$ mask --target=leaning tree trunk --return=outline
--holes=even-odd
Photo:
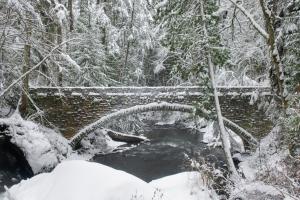
[[[217,118],[220,131],[222,144],[226,159],[228,169],[234,178],[238,178],[239,176],[232,159],[230,148],[230,140],[229,135],[225,128],[224,124],[220,105],[216,86],[214,76],[214,67],[212,61],[210,50],[211,49],[207,48],[207,58],[210,76],[211,83],[213,90],[214,99],[216,112],[217,112]],[[208,38],[209,37],[208,32],[206,28],[206,21],[203,4],[203,0],[201,3],[201,13],[203,24],[204,37]]]
[[[24,78],[22,82],[22,88],[21,101],[19,106],[19,110],[23,118],[24,117],[25,117],[28,112],[28,108],[29,100],[27,94],[28,96],[29,86],[29,74],[27,74]],[[26,41],[25,41],[23,57],[24,63],[22,73],[25,74],[30,68],[30,59],[31,53],[30,55],[31,47],[30,41],[31,33],[31,27],[28,27],[30,26],[26,24],[25,26],[26,36]]]

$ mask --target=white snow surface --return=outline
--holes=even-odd
[[[203,178],[202,178],[200,173],[198,172],[185,172],[169,176],[150,182],[150,184],[159,189],[164,195],[165,199],[176,200],[181,200],[197,199],[202,200],[218,199],[217,194],[213,191],[208,189],[203,182]]]
[[[250,198],[254,200],[266,199],[274,198],[287,200],[292,199],[298,199],[289,195],[285,188],[279,186],[275,186],[276,184],[271,182],[269,183],[261,181],[261,178],[265,176],[271,177],[280,176],[280,173],[287,177],[288,177],[283,160],[289,155],[287,150],[282,149],[278,149],[278,135],[282,131],[279,127],[275,127],[267,136],[260,141],[260,146],[256,151],[256,152],[247,158],[239,164],[239,170],[243,173],[245,178],[241,180],[234,184],[235,186],[231,192],[230,199],[235,199],[236,197],[240,197],[243,199],[248,199]],[[267,198],[267,194],[269,197]]]
[[[17,145],[24,153],[26,158],[34,173],[37,173],[54,168],[58,163],[66,158],[72,151],[69,145],[67,140],[54,131],[50,129],[41,126],[33,122],[29,121],[23,120],[19,114],[14,114],[9,118],[0,119],[0,124],[5,124],[9,125],[10,129],[11,142]]]
[[[198,172],[187,172],[167,177],[153,181],[149,184],[134,176],[125,172],[121,171],[96,163],[76,160],[78,161],[65,161],[60,164],[50,173],[46,173],[40,174],[30,179],[23,181],[7,190],[5,194],[4,200],[64,200],[68,199],[73,200],[157,200],[196,200],[203,199],[208,200],[217,199],[216,195],[213,191],[206,189]]]

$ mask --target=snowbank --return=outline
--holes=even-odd
[[[174,200],[178,199],[179,200],[194,200],[202,199],[204,200],[217,199],[217,194],[213,191],[208,189],[203,182],[203,178],[201,176],[198,172],[185,172],[170,176],[169,176],[150,182],[150,185],[152,185],[157,188],[162,192],[163,192],[165,198],[167,199]]]
[[[204,200],[216,199],[216,195],[203,186],[199,173],[193,172],[187,172],[153,181],[149,184],[128,173],[111,168],[100,164],[83,161],[65,161],[60,164],[50,173],[44,173],[36,176],[28,180],[25,180],[7,190],[4,200],[64,200],[68,199],[75,200],[135,200],[191,200],[206,199]]]
[[[26,158],[34,173],[39,173],[43,171],[52,169],[62,160],[63,160],[71,153],[71,149],[69,145],[67,140],[54,131],[50,129],[41,126],[33,122],[29,121],[23,120],[20,115],[14,113],[10,118],[0,119],[0,124],[5,124],[9,126],[9,134],[11,137],[11,142],[17,145],[24,153]]]
[[[247,157],[242,159],[244,161],[239,164],[239,171],[243,174],[245,178],[237,183],[233,184],[235,185],[231,192],[230,199],[235,199],[237,198],[258,200],[262,199],[271,200],[281,200],[298,199],[292,191],[296,188],[299,188],[299,184],[296,183],[289,175],[289,170],[285,163],[285,159],[288,158],[288,150],[279,147],[280,140],[280,135],[282,131],[279,127],[275,127],[267,136],[260,141],[260,147],[251,155]]]

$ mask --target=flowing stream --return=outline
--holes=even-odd
[[[155,179],[185,171],[189,171],[192,170],[190,158],[203,158],[210,163],[214,164],[218,167],[224,166],[224,155],[221,147],[211,148],[202,142],[203,135],[201,132],[174,125],[162,125],[160,126],[153,126],[143,134],[151,141],[149,142],[143,143],[131,149],[124,151],[101,155],[96,155],[93,159],[94,162],[101,163],[112,167],[116,169],[122,170],[132,174],[148,182]]]
[[[219,147],[211,148],[202,142],[203,133],[177,125],[152,125],[145,131],[144,135],[151,140],[150,141],[137,145],[137,146],[124,151],[117,151],[112,153],[101,155],[96,155],[92,160],[92,161],[110,166],[116,169],[122,170],[132,174],[148,182],[155,179],[185,171],[189,171],[192,170],[190,158],[203,158],[219,167],[223,167],[225,162],[222,149]],[[2,155],[0,152],[0,156],[3,162],[0,162],[0,193],[4,191],[4,185],[10,186],[19,182],[20,180],[25,179],[29,176],[28,172],[22,168],[18,160],[10,155]]]

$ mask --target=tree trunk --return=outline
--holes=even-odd
[[[126,47],[125,60],[121,71],[121,75],[125,77],[121,77],[119,77],[123,79],[127,76],[125,76],[126,69],[127,69],[128,61],[129,54],[131,41],[127,39],[127,43]],[[130,27],[128,28],[130,28],[130,32],[132,31],[134,20],[135,8],[135,4],[133,1],[133,7],[131,15]]]
[[[61,25],[59,24],[57,28],[57,41],[58,45],[63,43],[64,41],[64,37]],[[56,70],[57,72],[57,84],[56,82],[57,86],[63,87],[62,86],[63,77],[62,70],[58,65]],[[65,52],[65,50],[63,46],[60,50],[63,52]]]
[[[269,72],[269,76],[271,81],[271,85],[274,92],[279,98],[281,102],[281,107],[284,109],[288,108],[287,107],[287,101],[285,92],[284,79],[284,69],[278,50],[276,40],[276,32],[275,28],[276,12],[277,6],[276,8],[277,1],[273,1],[272,9],[269,9],[266,4],[264,0],[260,0],[260,3],[264,17],[266,29],[269,35],[267,42],[269,49],[270,56],[272,64],[272,65]]]
[[[69,27],[71,33],[74,29],[74,20],[73,5],[73,0],[68,0],[68,4],[69,18]]]
[[[216,112],[217,112],[217,118],[220,131],[223,148],[226,159],[228,169],[234,178],[238,178],[239,176],[232,159],[230,148],[230,142],[229,135],[225,128],[224,124],[220,105],[218,95],[217,89],[215,84],[214,73],[214,67],[212,61],[210,50],[211,49],[207,48],[207,58],[209,69],[211,83],[213,90],[214,99]],[[206,20],[205,16],[204,9],[203,1],[201,1],[201,13],[203,24],[204,37],[208,38],[209,36],[206,27]]]
[[[24,117],[28,114],[28,108],[29,100],[27,94],[28,96],[29,86],[29,74],[27,74],[24,78],[22,82],[22,88],[21,101],[19,106],[19,110],[23,118]],[[24,46],[24,50],[23,57],[24,63],[22,73],[25,74],[30,68],[30,59],[31,53],[30,55],[31,47],[30,41],[31,33],[31,27],[30,27],[26,25],[25,32],[26,30],[26,41]]]

